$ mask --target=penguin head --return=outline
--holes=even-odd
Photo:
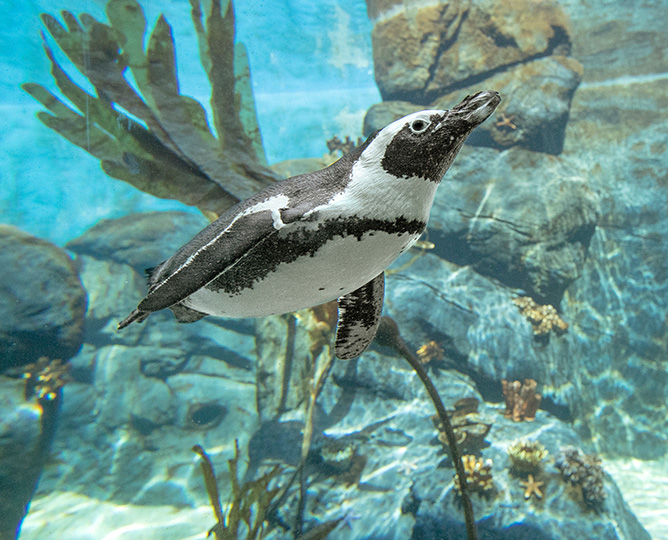
[[[460,104],[449,110],[425,110],[410,114],[390,124],[378,132],[368,149],[368,157],[374,155],[380,157],[380,164],[384,171],[398,178],[420,178],[439,183],[455,158],[464,142],[473,130],[492,114],[502,99],[497,92],[480,92],[472,96],[467,96]]]

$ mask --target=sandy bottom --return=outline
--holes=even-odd
[[[30,511],[23,524],[20,540],[40,540],[46,538],[67,538],[71,540],[205,540],[208,529],[215,523],[211,507],[189,508],[176,508],[168,506],[144,506],[122,505],[100,501],[78,494],[67,492],[55,492],[32,501]],[[654,540],[668,540],[668,460],[650,462],[633,459],[604,459],[604,467],[612,475],[622,492],[627,503]]]
[[[108,502],[102,502],[82,495],[69,492],[54,492],[45,497],[33,500],[30,511],[23,523],[20,540],[36,540],[48,538],[65,538],[72,540],[206,540],[208,530],[215,522],[211,507],[191,508],[176,508],[168,506],[146,506],[118,505]]]
[[[623,494],[624,498],[641,523],[651,535],[654,540],[668,540],[668,459],[653,461],[645,461],[634,459],[616,459],[612,460],[604,459],[604,467],[612,476]]]

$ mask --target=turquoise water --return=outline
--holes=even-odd
[[[143,539],[230,538],[434,539],[467,538],[462,502],[445,436],[436,428],[434,406],[410,362],[422,365],[452,418],[469,477],[469,492],[480,539],[667,539],[668,339],[665,314],[668,306],[668,174],[667,2],[627,3],[617,0],[591,5],[579,1],[471,2],[328,0],[235,1],[233,18],[208,21],[209,1],[200,7],[211,44],[199,42],[190,1],[33,1],[0,4],[1,119],[0,224],[4,277],[0,296],[0,538]],[[423,237],[385,271],[384,315],[377,337],[357,360],[335,360],[336,307],[249,319],[210,316],[181,325],[167,308],[118,332],[117,326],[147,294],[144,270],[160,264],[234,203],[283,178],[324,168],[344,154],[331,140],[360,142],[374,131],[418,110],[449,109],[478,91],[498,91],[503,99],[495,112],[473,131],[438,188]],[[394,179],[386,177],[353,216],[383,230],[412,217],[397,200],[422,192],[429,179],[391,197]],[[340,270],[294,273],[299,285],[328,284],[368,271],[374,241]],[[234,494],[251,505],[253,488],[266,498],[246,515],[262,534],[234,524]],[[537,464],[520,465],[511,448],[527,441],[541,444],[548,454]],[[415,158],[393,149],[391,158],[418,171],[434,152]],[[208,455],[215,477],[203,471],[196,444]],[[65,73],[57,83],[44,44]],[[286,292],[277,287],[252,302],[270,302]],[[70,24],[74,45],[49,20]],[[224,531],[210,497],[217,484]],[[520,400],[501,381],[525,383]],[[337,230],[333,238],[362,238]],[[62,10],[76,15],[83,31]]]

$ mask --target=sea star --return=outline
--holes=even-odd
[[[495,124],[497,128],[507,128],[510,130],[516,130],[517,126],[511,121],[514,120],[514,115],[509,115],[501,114],[499,118]]]
[[[419,468],[417,462],[413,461],[405,460],[401,460],[397,465],[397,470],[405,475],[410,476]]]
[[[534,494],[538,499],[542,499],[543,494],[540,488],[545,483],[541,481],[534,481],[533,475],[529,474],[526,482],[522,481],[520,484],[526,487],[524,494],[524,499],[529,499]]]

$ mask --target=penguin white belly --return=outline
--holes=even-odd
[[[281,263],[269,274],[253,282],[252,286],[235,293],[203,287],[182,301],[185,306],[207,314],[231,317],[258,317],[291,312],[327,302],[354,291],[370,281],[384,270],[419,238],[420,234],[410,233],[399,234],[370,229],[359,238],[351,235],[332,238],[315,251],[313,255],[300,257],[293,261]]]

